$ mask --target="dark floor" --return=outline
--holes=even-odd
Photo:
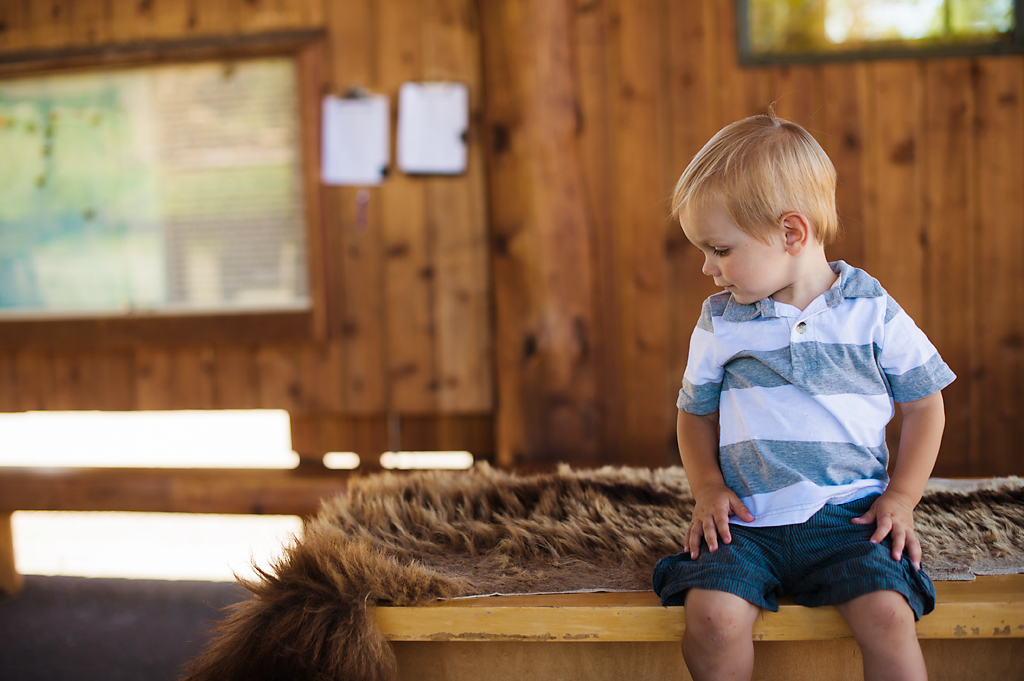
[[[168,681],[179,678],[182,665],[199,653],[214,621],[223,616],[219,609],[245,598],[245,591],[237,584],[204,582],[26,576],[25,589],[17,597],[0,599],[0,681]]]

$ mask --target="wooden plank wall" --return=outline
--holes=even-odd
[[[393,96],[405,79],[456,79],[471,83],[473,114],[470,174],[457,180],[393,177],[362,204],[357,190],[330,188],[323,193],[329,342],[65,352],[31,349],[0,353],[0,409],[281,407],[296,415],[296,433],[310,451],[343,441],[371,449],[384,448],[386,416],[400,413],[426,439],[492,438],[502,466],[623,463],[654,465],[675,463],[674,398],[700,301],[713,290],[695,251],[665,218],[672,186],[689,159],[719,127],[775,103],[778,113],[808,127],[831,156],[839,173],[838,199],[846,236],[829,252],[876,275],[927,332],[960,378],[946,392],[947,426],[938,475],[1024,474],[1022,405],[1024,330],[1018,309],[1024,301],[1024,62],[1022,56],[861,62],[747,69],[737,67],[734,0],[209,0],[53,0],[0,2],[0,52],[312,28],[326,29],[328,87],[336,92],[356,83]]]
[[[468,174],[453,178],[411,178],[395,172],[383,187],[364,191],[333,187],[323,189],[323,252],[312,255],[326,259],[327,342],[144,345],[76,351],[27,347],[0,352],[0,410],[44,409],[175,409],[286,408],[293,416],[293,446],[313,458],[324,451],[350,449],[373,454],[400,443],[406,449],[468,447],[486,456],[492,449],[493,374],[484,161],[478,128],[482,106],[478,24],[472,0],[219,0],[5,0],[0,3],[0,54],[320,29],[324,31],[324,72],[309,93],[316,111],[320,90],[340,93],[355,85],[389,95],[396,113],[398,87],[405,80],[450,80],[470,85],[472,117]],[[397,443],[389,415],[404,418],[403,439]]]
[[[668,464],[675,461],[674,399],[700,303],[715,287],[700,272],[701,257],[665,217],[673,184],[693,154],[721,126],[774,104],[778,113],[810,129],[833,159],[839,174],[838,199],[845,236],[828,253],[874,273],[932,339],[960,379],[945,391],[947,427],[937,475],[1024,474],[1022,392],[1024,261],[1024,60],[1021,56],[860,62],[745,69],[737,67],[734,0],[497,0],[481,3],[496,296],[499,462],[513,464],[534,459],[534,452],[590,463]],[[574,327],[589,341],[586,351],[551,330]],[[563,294],[548,272],[551,262],[576,285]],[[542,92],[551,83],[559,92]]]

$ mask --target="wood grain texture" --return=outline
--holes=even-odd
[[[928,142],[923,151],[924,184],[925,311],[918,321],[959,379],[943,391],[946,419],[944,469],[955,475],[967,475],[979,456],[975,419],[979,396],[973,376],[976,369],[976,326],[974,300],[976,296],[975,233],[970,227],[974,221],[974,155],[971,121],[975,114],[970,62],[965,60],[936,60],[925,65],[925,109],[924,134]]]
[[[215,409],[214,363],[215,359],[214,349],[207,347],[196,347],[175,351],[173,358],[174,365],[172,378],[174,385],[175,398],[174,407],[180,409]]]
[[[18,397],[17,366],[14,352],[0,352],[0,411],[10,412],[18,410]]]
[[[74,405],[77,410],[86,407],[110,411],[131,411],[137,409],[134,354],[128,351],[96,351],[89,354],[93,373],[94,391],[91,400]]]
[[[675,235],[678,228],[666,219],[665,198],[672,188],[663,169],[664,158],[661,153],[635,154],[637,148],[660,150],[668,147],[669,138],[662,124],[662,110],[666,103],[660,65],[662,16],[655,0],[618,4],[620,19],[612,37],[618,42],[615,114],[615,177],[619,298],[621,302],[618,323],[620,350],[624,367],[622,389],[631,397],[623,406],[623,446],[634,453],[634,461],[648,465],[662,465],[675,460],[675,448],[666,434],[671,432],[675,417],[674,400],[677,379],[669,378],[668,272],[664,246],[670,233]]]
[[[423,4],[421,35],[423,76],[428,80],[459,82],[468,86],[470,94],[470,122],[466,134],[468,164],[464,175],[452,177],[425,178],[425,210],[427,231],[433,244],[434,258],[432,313],[435,336],[435,353],[437,410],[445,413],[476,412],[492,409],[493,403],[493,351],[490,324],[490,296],[484,162],[480,125],[482,121],[481,35],[476,3],[466,0],[429,0]]]
[[[311,477],[297,470],[253,469],[63,468],[45,469],[11,467],[0,469],[0,513],[17,510],[161,512],[310,515],[317,511],[320,499],[344,492],[348,472],[322,473]]]
[[[424,179],[406,175],[395,169],[380,193],[380,209],[384,259],[383,266],[386,348],[390,409],[405,413],[427,413],[437,409],[438,384],[435,347],[437,331],[434,312],[435,283],[438,273],[433,225],[428,224],[427,189]],[[422,81],[424,72],[422,35],[427,12],[419,0],[401,0],[380,5],[378,15],[379,35],[376,46],[380,90],[390,97],[392,122],[397,124],[399,88],[404,81]]]
[[[545,641],[680,641],[685,627],[685,607],[664,608],[653,592],[481,597],[448,601],[425,607],[377,607],[372,609],[383,634],[390,640],[498,641],[503,640]],[[973,582],[936,582],[936,609],[917,623],[917,635],[922,639],[996,638],[1000,637],[1024,639],[1024,575],[981,576]],[[781,600],[778,612],[763,612],[753,626],[754,641],[821,641],[853,638],[849,628],[835,607],[806,608],[790,598]]]
[[[18,389],[17,396],[17,410],[22,411],[47,410],[54,408],[55,398],[52,355],[50,353],[30,350],[22,350],[14,354],[14,361],[15,381]]]
[[[140,410],[156,410],[173,409],[175,404],[175,392],[173,376],[173,355],[168,351],[153,349],[142,349],[134,353],[135,375],[135,391],[137,398],[137,405]]]
[[[486,130],[492,263],[494,286],[494,312],[496,399],[499,406],[496,417],[497,461],[499,465],[510,466],[528,457],[532,432],[526,420],[526,384],[519,363],[534,356],[536,343],[522,325],[529,312],[531,296],[528,261],[533,248],[532,233],[526,228],[528,192],[519,179],[522,157],[526,151],[522,140],[523,114],[520,104],[521,84],[515,58],[517,35],[505,25],[517,17],[511,6],[495,3],[485,3],[480,6],[483,54],[484,81],[504,85],[486,89],[485,120]]]
[[[345,365],[343,391],[345,409],[354,415],[386,412],[389,387],[386,365],[386,336],[384,309],[384,249],[381,218],[381,188],[365,189],[368,202],[360,206],[358,199],[360,190],[348,187],[328,187],[325,192],[325,241],[331,269],[329,285],[331,336],[341,340]],[[329,90],[338,95],[355,86],[378,88],[379,74],[375,46],[378,39],[378,20],[374,3],[367,0],[355,0],[351,2],[333,2],[327,5],[325,18],[328,30]]]
[[[71,18],[71,44],[94,45],[105,43],[109,41],[111,28],[112,8],[109,0],[75,0],[70,8]]]
[[[397,642],[393,644],[399,664],[399,678],[405,681],[463,681],[486,678],[496,681],[511,681],[524,678],[556,678],[568,681],[610,681],[627,678],[664,679],[687,681],[691,679],[676,643],[583,643],[481,642]],[[752,677],[760,681],[858,681],[863,678],[861,657],[855,641],[786,642],[754,642],[755,663]],[[1024,646],[1022,640],[1002,641],[989,639],[978,641],[922,641],[929,678],[935,681],[954,681],[967,678],[989,681],[1014,678]]]
[[[217,407],[223,409],[254,409],[260,407],[259,371],[254,348],[247,346],[215,348],[214,376],[213,376]]]
[[[72,17],[71,8],[72,4],[71,0],[39,0],[26,3],[29,18],[28,25],[31,47],[49,47],[70,44],[73,40]]]
[[[1024,320],[1014,312],[1024,304],[1024,278],[1019,271],[1024,258],[1024,60],[977,59],[974,72],[976,81],[977,177],[977,268],[979,284],[976,290],[978,384],[985,401],[978,413],[981,451],[986,465],[998,469],[1016,470],[1020,465],[1019,442],[1024,402]]]
[[[829,260],[843,260],[854,266],[863,267],[865,262],[864,171],[864,156],[865,134],[863,116],[864,101],[858,94],[864,89],[858,87],[858,82],[866,79],[865,67],[861,64],[834,64],[821,67],[823,110],[821,118],[822,132],[816,137],[832,161],[837,173],[836,202],[840,220],[841,233],[836,242],[827,249]]]
[[[0,595],[12,595],[17,593],[22,589],[24,580],[17,570],[14,553],[12,525],[12,512],[0,512]]]
[[[11,0],[0,4],[0,52],[13,52],[22,49],[29,39],[28,31],[29,19],[28,0]]]
[[[590,283],[594,302],[594,332],[588,340],[596,371],[596,402],[598,437],[598,459],[615,461],[622,450],[623,426],[621,416],[623,412],[622,367],[616,325],[621,305],[616,276],[617,258],[613,150],[614,112],[608,104],[613,86],[610,63],[612,23],[613,13],[607,4],[577,0],[573,36],[573,51],[577,81],[577,148],[581,162],[585,193],[583,199],[587,222],[591,227],[593,250],[593,277]]]
[[[468,174],[454,178],[392,177],[360,206],[357,188],[324,187],[317,233],[317,205],[308,203],[315,315],[246,316],[210,325],[186,318],[0,323],[0,410],[264,406],[386,423],[387,413],[419,417],[492,414],[497,462],[503,465],[661,463],[673,454],[672,402],[701,300],[715,288],[700,272],[701,257],[666,218],[671,187],[694,153],[722,126],[775,104],[777,112],[806,126],[831,156],[839,176],[837,199],[845,234],[827,253],[876,275],[930,337],[960,378],[946,392],[947,424],[937,475],[1024,474],[1020,455],[1024,330],[1013,313],[1024,295],[1024,57],[1019,55],[741,68],[736,58],[736,11],[732,0],[557,0],[403,0],[380,4],[369,0],[11,0],[0,4],[0,54],[10,62],[29,53],[256,36],[288,30],[324,29],[324,58],[301,64],[306,185],[317,185],[319,87],[337,93],[358,84],[393,97],[404,79],[458,80],[471,86]]]
[[[305,229],[309,284],[309,295],[312,302],[311,332],[315,341],[326,341],[330,333],[330,318],[331,312],[328,281],[329,270],[324,209],[325,193],[320,181],[321,155],[321,100],[328,87],[325,40],[317,40],[300,49],[295,60],[301,147],[302,189],[305,211]]]
[[[299,366],[298,382],[303,386],[304,400],[303,409],[314,412],[335,412],[339,413],[344,411],[344,359],[342,346],[340,341],[320,344],[299,346],[296,350]]]
[[[83,353],[60,354],[52,355],[53,400],[49,408],[57,410],[72,410],[78,408],[78,405],[91,403],[95,401],[96,390],[95,379],[95,366],[90,355]]]
[[[821,67],[795,65],[781,67],[771,72],[771,92],[777,114],[781,117],[797,123],[806,129],[820,142],[824,120],[822,114],[823,104],[820,89],[819,75]]]
[[[144,349],[135,353],[136,380],[135,387],[138,408],[146,410],[195,409],[210,409],[215,407],[214,354],[212,348],[197,347],[167,351]]]
[[[499,463],[506,465],[539,460],[595,461],[598,449],[595,406],[595,374],[588,341],[594,332],[594,309],[590,285],[593,265],[590,227],[586,221],[582,172],[576,150],[577,114],[570,38],[574,6],[564,1],[547,3],[512,0],[481,5],[485,71],[489,78],[509,83],[505,91],[488,89],[486,113],[493,148],[498,147],[491,156],[490,207],[495,239],[495,335],[505,346],[497,352]]]
[[[259,376],[260,404],[262,408],[286,409],[291,412],[301,413],[306,410],[306,391],[301,381],[299,348],[295,346],[262,346],[256,350],[256,364]]]
[[[876,180],[875,192],[876,204],[874,220],[866,226],[867,234],[866,267],[914,320],[921,320],[924,312],[924,262],[922,204],[923,149],[926,143],[921,134],[922,126],[923,91],[919,63],[911,61],[877,62],[873,67],[875,100],[872,141],[876,146],[872,173]]]
[[[712,0],[686,0],[679,3],[670,3],[668,20],[672,39],[668,40],[670,72],[669,85],[669,99],[672,141],[670,161],[672,188],[692,158],[717,131],[722,118],[719,74],[716,3]],[[711,279],[702,273],[704,258],[701,252],[688,241],[678,223],[670,224],[665,242],[668,265],[668,301],[669,315],[668,364],[672,390],[678,390],[686,364],[690,338],[699,316],[703,300],[717,291]]]

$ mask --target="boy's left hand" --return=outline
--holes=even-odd
[[[913,512],[915,505],[908,496],[888,489],[876,500],[865,514],[851,521],[856,524],[865,524],[876,523],[877,527],[870,539],[871,543],[880,543],[886,536],[891,535],[892,543],[892,558],[899,561],[905,548],[916,569],[921,570],[922,547],[914,531],[914,523]]]

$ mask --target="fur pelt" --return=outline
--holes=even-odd
[[[519,476],[480,465],[467,472],[389,473],[353,480],[346,494],[323,502],[320,512],[268,570],[259,569],[259,581],[240,580],[253,596],[233,608],[208,649],[192,663],[186,681],[281,679],[391,681],[397,675],[394,655],[375,625],[366,606],[379,604],[410,605],[468,594],[563,591],[591,588],[649,590],[652,566],[662,556],[677,552],[694,503],[682,468],[655,469],[611,468]],[[926,569],[933,560],[951,566],[944,578],[970,578],[971,569],[1024,571],[1024,489],[1012,484],[1001,490],[929,493],[918,507],[918,531],[924,545]]]

